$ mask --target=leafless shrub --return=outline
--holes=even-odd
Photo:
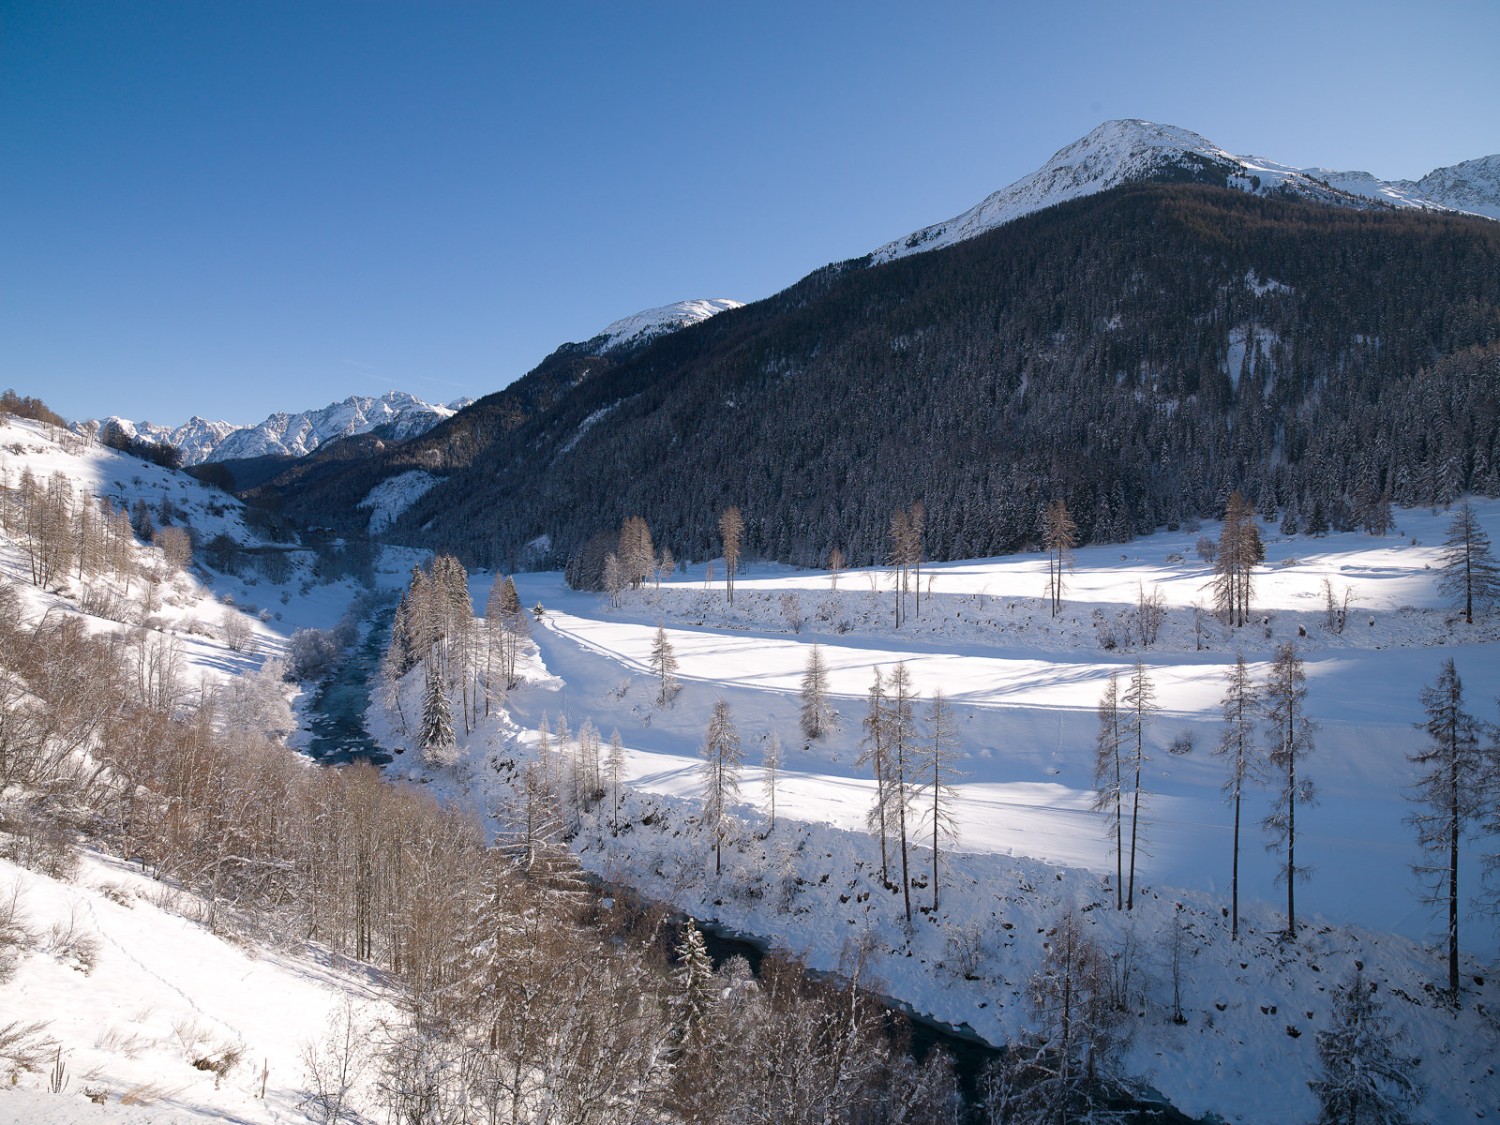
[[[20,881],[13,881],[8,888],[0,888],[0,984],[10,979],[22,956],[35,940],[34,936],[26,926],[20,908]]]
[[[345,997],[344,1003],[330,1014],[327,1030],[321,1041],[304,1043],[302,1050],[304,1085],[302,1105],[313,1119],[323,1125],[334,1125],[341,1121],[357,1119],[358,1113],[350,1107],[350,1097],[369,1064],[368,1036],[359,1011],[350,998]]]
[[[96,965],[100,951],[100,943],[97,935],[81,927],[76,903],[70,909],[68,917],[65,921],[54,922],[49,931],[45,943],[45,949],[63,963],[88,975]]]
[[[0,1023],[0,1084],[14,1085],[23,1073],[40,1071],[56,1048],[56,1043],[46,1032],[47,1024],[42,1021]]]
[[[983,929],[976,921],[950,928],[945,943],[944,966],[956,975],[970,981],[980,979],[982,966],[987,955],[983,941]]]

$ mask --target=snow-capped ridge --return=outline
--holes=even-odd
[[[1390,206],[1463,211],[1500,219],[1500,156],[1485,157],[1430,173],[1420,181],[1383,181],[1364,171],[1342,172],[1319,168],[1296,168],[1267,158],[1233,155],[1191,130],[1137,119],[1106,121],[1084,137],[1058,151],[1040,169],[994,193],[963,214],[885,244],[871,254],[872,263],[877,264],[964,241],[1039,210],[1131,182],[1184,179],[1222,184],[1256,194],[1287,194],[1340,206]]]
[[[658,337],[678,331],[725,311],[743,306],[743,302],[725,298],[683,300],[661,307],[644,310],[612,322],[588,342],[590,351],[601,355],[628,346],[640,345]]]
[[[378,430],[392,440],[403,441],[420,435],[474,401],[463,397],[447,405],[432,404],[403,391],[392,390],[379,397],[353,396],[318,410],[299,412],[276,412],[255,426],[239,426],[223,421],[212,422],[195,416],[182,426],[173,428],[115,417],[77,424],[74,429],[93,437],[111,423],[130,436],[175,446],[181,451],[184,465],[269,456],[303,457],[328,441]]]

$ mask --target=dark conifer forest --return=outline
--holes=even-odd
[[[638,514],[679,558],[717,555],[717,515],[732,504],[745,514],[745,555],[820,566],[834,547],[854,566],[885,560],[892,511],[922,501],[929,558],[944,559],[1006,553],[1036,545],[1048,501],[1064,499],[1083,542],[1111,542],[1220,513],[1233,490],[1291,530],[1381,526],[1389,505],[1442,503],[1465,491],[1500,493],[1497,404],[1500,387],[1500,224],[1448,214],[1343,209],[1198,185],[1132,185],[1051,208],[954,247],[871,267],[865,259],[824,268],[770,299],[725,313],[624,356],[596,356],[567,345],[510,387],[484,398],[420,439],[266,485],[257,498],[316,524],[352,507],[379,478],[418,467],[447,478],[404,513],[387,537],[449,550],[475,566],[560,565],[594,536]]]

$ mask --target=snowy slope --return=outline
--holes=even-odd
[[[601,355],[629,346],[636,346],[687,327],[730,309],[742,307],[744,303],[726,298],[684,300],[662,307],[645,310],[612,322],[588,342],[588,350]]]
[[[1216,182],[1259,194],[1282,193],[1338,205],[1359,206],[1374,200],[1396,206],[1463,210],[1500,218],[1500,157],[1492,156],[1431,173],[1421,181],[1382,182],[1365,172],[1334,172],[1319,168],[1299,169],[1263,158],[1234,156],[1188,129],[1139,120],[1117,120],[1104,123],[1083,138],[1060,150],[1040,169],[992,195],[959,216],[891,242],[872,252],[872,262],[880,263],[967,240],[1035,211],[1131,182],[1182,179]]]
[[[1420,198],[1455,209],[1500,219],[1500,155],[1490,155],[1435,170],[1414,183],[1410,181],[1396,181],[1390,186],[1396,189],[1410,191]]]
[[[1499,934],[1492,918],[1465,918],[1462,934],[1465,1006],[1455,1015],[1435,995],[1444,982],[1440,921],[1418,902],[1407,795],[1423,712],[1417,691],[1453,656],[1474,713],[1491,720],[1500,686],[1500,621],[1463,626],[1436,587],[1440,547],[1451,512],[1402,511],[1399,536],[1280,537],[1266,525],[1267,563],[1255,573],[1256,625],[1235,632],[1195,613],[1211,575],[1192,547],[1216,526],[1077,551],[1062,614],[1053,620],[1042,598],[1046,563],[1034,555],[923,566],[923,613],[894,630],[889,574],[867,570],[831,575],[769,566],[742,572],[732,608],[703,568],[627,595],[622,606],[567,589],[556,574],[517,576],[522,604],[544,606],[533,630],[543,667],[529,670],[504,719],[479,727],[453,771],[429,771],[408,752],[393,769],[451,798],[491,808],[505,805],[498,761],[535,746],[540,722],[622,732],[628,788],[618,837],[602,811],[585,818],[577,844],[592,871],[629,882],[692,913],[788,947],[819,969],[837,971],[852,945],[871,955],[868,969],[891,995],[1000,1043],[1028,1026],[1027,982],[1042,958],[1047,928],[1071,905],[1113,957],[1132,952],[1138,994],[1124,1066],[1188,1113],[1264,1123],[1312,1119],[1315,1032],[1328,1026],[1331,990],[1360,962],[1421,1064],[1430,1089],[1417,1121],[1471,1120],[1500,1106],[1496,1072]],[[1227,918],[1231,815],[1222,799],[1223,763],[1215,757],[1225,672],[1239,650],[1261,675],[1275,646],[1289,640],[1306,659],[1316,749],[1307,766],[1321,799],[1299,816],[1299,858],[1317,869],[1299,893],[1299,943],[1280,942],[1285,897],[1259,825],[1272,796],[1258,787],[1248,794],[1241,845],[1241,941],[1230,941]],[[940,909],[930,912],[927,843],[914,849],[919,916],[908,932],[897,895],[880,888],[878,847],[863,830],[874,784],[858,760],[868,683],[900,660],[909,666],[922,713],[935,687],[948,693],[961,754],[954,840]],[[1145,837],[1133,913],[1116,913],[1107,823],[1092,807],[1096,704],[1111,672],[1127,676],[1139,659],[1153,677],[1161,710],[1150,720]],[[746,753],[738,827],[719,879],[698,824],[702,734],[717,700],[728,701]],[[829,736],[808,744],[798,730],[801,680],[811,643],[821,644],[838,721]],[[650,650],[660,621],[675,651],[681,690],[669,707],[657,706]],[[1151,647],[1130,637],[1128,618],[1142,588],[1162,591],[1168,619]],[[772,730],[786,747],[776,805],[782,825],[769,838],[760,759]],[[1172,1022],[1169,945],[1175,930],[1184,933],[1186,1023]],[[1329,625],[1324,581],[1353,607],[1342,632]],[[373,709],[372,726],[390,746],[402,745],[394,720]],[[1500,529],[1500,502],[1475,502],[1485,526]],[[1184,734],[1196,745],[1186,758],[1166,752]],[[976,951],[971,980],[958,967],[966,944]],[[476,576],[472,591],[480,613],[490,576]],[[1475,889],[1476,846],[1464,886]]]
[[[331,1023],[348,1009],[365,1029],[394,1010],[369,969],[292,942],[279,949],[227,940],[187,917],[198,903],[120,861],[88,852],[75,879],[65,883],[0,859],[0,889],[8,905],[14,895],[19,924],[45,938],[22,952],[9,981],[0,980],[0,1026],[13,1019],[41,1023],[47,1067],[0,1086],[0,1121],[46,1125],[77,1122],[303,1121],[308,1085],[304,1053],[327,1039]],[[49,1071],[59,1062],[64,1070],[63,1091],[48,1093]],[[222,1075],[206,1066],[218,1062]]]

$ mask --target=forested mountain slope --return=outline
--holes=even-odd
[[[559,352],[524,379],[380,459],[279,495],[291,510],[309,514],[355,503],[381,477],[416,467],[446,476],[393,525],[391,537],[454,551],[477,564],[560,562],[590,536],[637,512],[679,557],[715,554],[717,513],[735,503],[745,512],[747,553],[810,565],[838,546],[853,563],[883,558],[891,512],[919,499],[926,503],[929,557],[973,557],[1018,549],[1035,539],[1039,512],[1050,497],[1065,498],[1086,541],[1113,541],[1218,510],[1231,488],[1242,488],[1262,512],[1347,527],[1370,517],[1384,495],[1403,504],[1496,490],[1496,389],[1500,382],[1500,227],[1483,219],[1419,212],[1349,210],[1198,185],[1128,185],[1045,210],[958,245],[876,266],[867,259],[821,270],[773,298],[722,314],[619,359]]]

